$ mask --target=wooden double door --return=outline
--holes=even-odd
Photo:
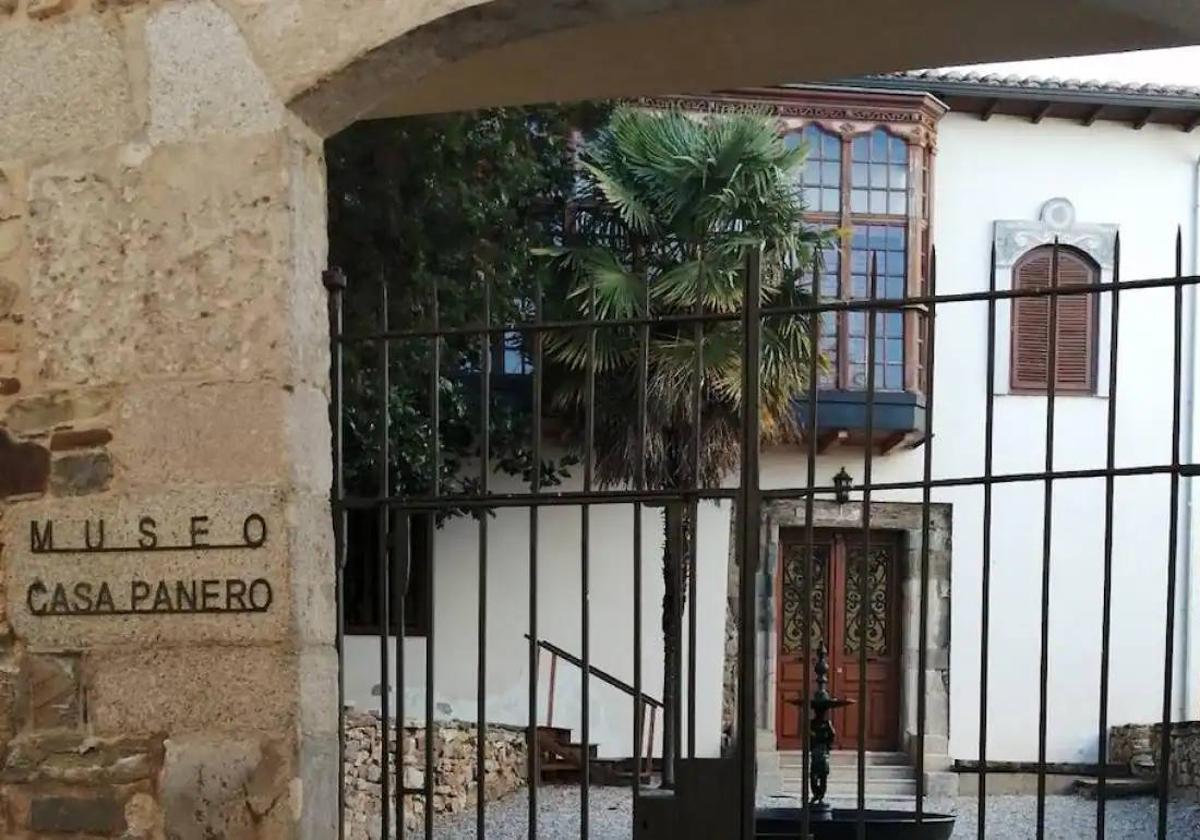
[[[802,703],[806,671],[810,687],[816,682],[811,663],[804,660],[805,575],[810,575],[813,584],[810,622],[813,658],[820,642],[829,648],[829,692],[836,697],[856,700],[855,704],[834,712],[835,749],[854,749],[858,746],[860,726],[860,652],[866,644],[866,673],[865,747],[873,751],[891,751],[899,748],[901,624],[900,588],[902,550],[898,532],[872,532],[868,553],[862,530],[817,530],[811,556],[806,563],[807,543],[804,528],[781,530],[777,599],[778,639],[776,717],[777,744],[780,750],[801,749],[808,715]],[[861,576],[865,569],[867,598],[863,600]]]

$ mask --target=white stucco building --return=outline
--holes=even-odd
[[[928,73],[878,77],[819,87],[765,89],[685,102],[699,109],[749,99],[771,110],[813,150],[804,178],[814,222],[854,231],[825,263],[823,294],[864,295],[867,253],[879,254],[880,294],[920,293],[929,268],[919,255],[936,244],[938,294],[986,292],[993,248],[998,289],[1036,281],[1057,238],[1062,270],[1091,283],[1113,280],[1115,236],[1120,235],[1122,280],[1173,276],[1177,230],[1182,232],[1184,274],[1199,273],[1200,91]],[[918,482],[931,444],[933,479],[982,476],[985,468],[985,418],[990,390],[994,404],[993,473],[1039,473],[1046,464],[1046,387],[1030,380],[1039,313],[996,304],[994,376],[988,381],[988,304],[948,303],[936,311],[935,401],[930,439],[918,313],[880,320],[873,482]],[[1054,482],[1050,572],[1048,761],[1086,763],[1097,759],[1106,481],[1083,477]],[[998,482],[992,496],[987,758],[1016,762],[1037,760],[1044,482]],[[927,748],[943,766],[979,758],[984,492],[975,484],[934,487]],[[1167,476],[1127,475],[1115,480],[1109,723],[1156,721],[1161,715],[1170,505]],[[919,554],[921,490],[876,490],[881,607],[879,638],[867,637],[874,664],[869,743],[873,749],[911,752],[915,724],[917,595],[912,566]],[[1173,396],[1173,291],[1159,288],[1124,292],[1120,304],[1115,462],[1119,469],[1170,464]],[[1104,468],[1110,400],[1111,294],[1065,303],[1059,319],[1060,348],[1053,465],[1057,471]],[[499,510],[489,527],[487,719],[527,724],[529,535],[526,509]],[[477,525],[464,518],[437,532],[434,605],[437,715],[475,720]],[[775,500],[767,506],[769,537],[760,572],[759,633],[760,750],[793,749],[786,709],[794,645],[785,614],[789,546],[796,543],[799,501]],[[729,504],[702,507],[697,585],[697,752],[711,757],[721,750],[731,526]],[[609,505],[591,511],[591,661],[618,679],[633,684],[633,511]],[[830,485],[840,468],[861,482],[865,452],[861,321],[830,325],[828,351],[837,360],[819,400],[817,484]],[[573,654],[581,650],[579,510],[543,509],[540,522],[539,637]],[[1198,553],[1187,479],[1180,489],[1174,716],[1200,716]],[[817,508],[830,594],[822,633],[842,633],[848,603],[837,601],[861,526],[856,492],[846,505],[824,496]],[[643,688],[661,698],[661,511],[646,508],[643,532]],[[632,703],[626,694],[593,679],[590,728],[602,756],[632,756]],[[378,638],[351,636],[345,659],[347,700],[361,708],[378,704]],[[1190,289],[1184,293],[1182,461],[1195,462],[1195,304]],[[766,488],[801,487],[807,478],[805,448],[765,452],[762,479]],[[581,705],[578,670],[560,661],[555,678],[554,723],[576,727]],[[423,715],[425,636],[406,639],[406,715]],[[538,723],[547,723],[550,655],[542,656]]]

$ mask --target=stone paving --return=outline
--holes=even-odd
[[[989,797],[985,813],[988,840],[1027,840],[1035,836],[1036,797],[1019,795]],[[591,791],[590,830],[591,840],[629,840],[632,836],[630,789],[596,787]],[[1082,840],[1096,836],[1096,802],[1074,796],[1051,796],[1046,801],[1046,837],[1050,840]],[[547,840],[563,840],[579,836],[579,791],[575,787],[556,786],[540,789],[538,836]],[[1106,837],[1115,840],[1153,840],[1156,836],[1157,801],[1151,797],[1111,801],[1107,807]],[[522,792],[488,805],[486,835],[489,840],[528,840],[527,796]],[[1194,840],[1200,837],[1200,803],[1171,802],[1167,835],[1170,840]],[[930,801],[929,808],[949,809],[958,816],[953,840],[975,840],[977,836],[977,800],[971,796],[954,800]],[[474,812],[439,821],[434,835],[440,840],[469,840],[476,837]]]

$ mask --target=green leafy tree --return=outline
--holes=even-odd
[[[743,272],[750,249],[761,249],[762,305],[788,305],[804,299],[804,283],[821,235],[801,224],[801,205],[794,175],[805,151],[786,142],[775,122],[754,112],[701,118],[678,112],[657,113],[623,106],[583,148],[575,228],[568,245],[544,248],[561,274],[552,299],[559,318],[630,319],[650,313],[662,319],[650,328],[646,364],[647,411],[644,447],[646,487],[665,490],[715,487],[739,465],[743,331],[737,318],[704,324],[670,319],[674,315],[739,313],[743,304]],[[639,327],[614,327],[557,334],[547,339],[553,407],[562,416],[575,452],[584,451],[590,358],[595,364],[594,448],[596,477],[603,486],[636,484],[639,448],[637,411],[642,339]],[[794,401],[807,385],[811,351],[806,318],[767,318],[763,335],[761,419],[766,443],[786,440],[797,432]],[[664,538],[664,783],[673,784],[674,739],[680,726],[671,711],[679,691],[680,653],[677,642],[683,611],[695,510],[680,509],[684,542],[677,556]],[[700,442],[698,464],[693,456],[697,422]],[[701,412],[696,415],[697,353]]]
[[[532,245],[561,239],[566,205],[576,178],[573,132],[605,118],[608,106],[599,104],[495,109],[480,112],[360,122],[328,141],[330,263],[346,273],[345,333],[358,336],[380,328],[384,289],[390,329],[417,329],[432,326],[432,302],[437,289],[439,323],[445,328],[479,323],[487,284],[494,324],[519,320],[543,265],[531,252]],[[434,439],[429,409],[433,342],[428,338],[390,341],[389,388],[386,395],[389,424],[389,477],[394,495],[429,494],[434,470]],[[440,490],[448,495],[476,490],[480,431],[479,378],[484,351],[478,336],[444,338],[440,346]],[[378,344],[356,342],[345,347],[344,475],[349,495],[372,496],[380,488],[381,385]],[[490,425],[493,466],[502,473],[529,476],[531,469],[529,382],[505,377],[497,364]],[[364,620],[373,621],[374,519],[366,513],[349,530],[347,604],[359,600],[367,607]],[[566,463],[547,461],[540,465],[546,484],[562,480]],[[502,361],[502,348],[492,347],[494,361]],[[443,510],[441,518],[464,512]]]

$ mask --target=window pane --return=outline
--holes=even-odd
[[[901,138],[894,137],[890,137],[890,156],[893,161],[907,161],[907,142]]]
[[[873,214],[883,214],[887,212],[887,195],[886,191],[878,190],[872,190],[870,194],[869,212]]]
[[[840,212],[840,190],[827,188],[822,191],[821,209],[825,212]]]
[[[870,136],[870,152],[872,160],[886,160],[889,135],[881,129],[876,129]]]
[[[821,173],[822,183],[827,186],[834,186],[840,184],[840,164],[836,162],[823,162],[821,165]]]
[[[841,138],[831,133],[821,131],[822,136],[822,156],[827,159],[841,160]]]
[[[882,164],[872,164],[870,167],[870,186],[877,188],[887,187],[887,167]]]
[[[857,161],[865,161],[870,159],[868,139],[866,135],[860,135],[853,138],[851,146],[852,160]]]
[[[903,190],[907,189],[907,167],[894,165],[889,168],[889,187]]]
[[[867,212],[868,206],[867,190],[853,190],[851,198],[851,211],[855,213],[863,213]]]
[[[803,174],[803,183],[808,185],[815,184],[819,182],[821,164],[817,160],[810,159],[805,162]]]
[[[855,187],[864,187],[868,185],[868,175],[869,169],[868,164],[855,162],[851,165],[852,185]]]
[[[904,215],[906,212],[906,194],[902,192],[892,191],[888,193],[889,197],[888,202],[888,213],[894,215]]]

